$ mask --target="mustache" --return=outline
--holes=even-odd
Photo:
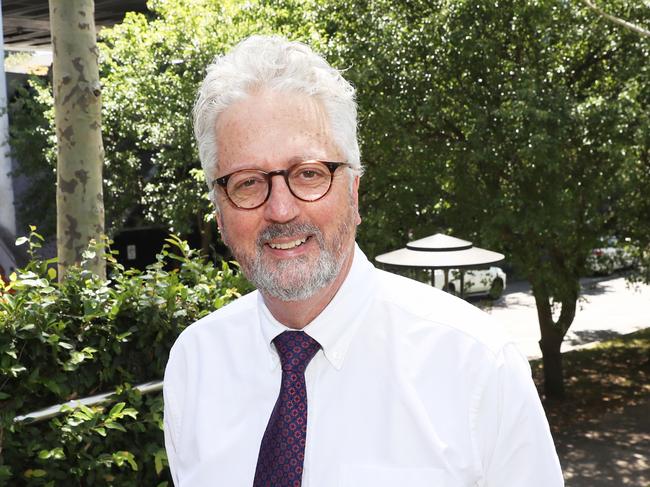
[[[256,240],[258,247],[262,247],[266,241],[276,238],[296,236],[298,234],[313,234],[320,243],[323,238],[321,230],[316,226],[310,223],[295,223],[277,224],[272,224],[265,228],[258,236]]]

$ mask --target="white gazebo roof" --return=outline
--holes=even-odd
[[[376,261],[389,266],[440,269],[458,269],[482,267],[502,261],[505,258],[503,254],[472,246],[471,242],[442,234],[437,234],[411,242],[404,248],[383,254],[376,257]]]

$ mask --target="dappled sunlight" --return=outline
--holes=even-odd
[[[645,486],[650,482],[650,458],[647,453],[650,449],[650,432],[648,428],[647,411],[647,403],[624,408],[624,411],[607,414],[590,424],[591,428],[578,435],[569,430],[554,434],[566,481],[567,487],[628,485]],[[645,423],[645,428],[638,428]]]
[[[565,476],[567,487],[645,486],[650,483],[650,421],[648,413],[650,406],[650,328],[629,336],[610,341],[593,348],[565,353],[564,364],[567,398],[563,401],[544,400],[544,404]],[[535,361],[531,364],[536,384],[543,399],[541,361]]]

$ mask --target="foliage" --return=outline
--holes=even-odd
[[[642,201],[640,190],[648,185],[648,85],[649,45],[633,33],[605,22],[594,22],[592,13],[577,4],[547,0],[529,2],[427,1],[415,0],[403,3],[382,0],[361,3],[341,0],[324,3],[319,14],[324,30],[331,35],[331,54],[358,86],[364,158],[368,167],[360,200],[366,216],[359,237],[372,254],[402,246],[404,242],[442,230],[505,253],[533,285],[540,317],[544,353],[549,358],[549,384],[561,395],[560,344],[574,317],[579,277],[584,271],[586,257],[600,237],[620,232],[633,214],[637,223],[646,218],[634,235],[647,245],[647,198]],[[620,0],[615,6],[626,11],[626,19],[641,19],[645,7]],[[554,303],[562,312],[553,316]]]
[[[213,58],[252,33],[280,33],[295,39],[310,39],[318,44],[303,0],[257,1],[245,2],[214,0],[155,0],[148,3],[151,15],[129,13],[122,23],[101,31],[99,44],[103,110],[102,117],[105,152],[104,190],[107,231],[112,235],[125,225],[162,224],[179,234],[186,234],[205,225],[204,218],[211,211],[203,179],[191,125],[191,109],[206,67]],[[54,180],[47,171],[53,171],[54,144],[50,86],[42,80],[30,80],[30,93],[23,92],[12,105],[12,145],[21,165],[22,174],[42,173],[49,178],[48,194]],[[27,221],[41,221],[42,215],[30,200],[24,202]],[[35,137],[39,146],[30,145]],[[54,197],[46,199],[53,205]]]
[[[25,186],[20,200],[16,202],[19,221],[38,222],[41,233],[45,235],[56,235],[56,141],[54,127],[53,97],[46,78],[32,76],[25,85],[17,88],[15,96],[9,107],[10,122],[9,127],[11,146],[14,155],[20,162],[12,174],[16,177],[28,178],[29,184]]]
[[[161,394],[145,396],[133,389],[133,385],[162,378],[169,351],[178,334],[189,324],[231,301],[250,288],[239,274],[225,263],[219,269],[207,263],[186,242],[172,236],[154,263],[144,271],[123,269],[109,253],[110,278],[105,282],[80,267],[72,269],[63,283],[57,283],[52,261],[32,260],[25,268],[12,274],[9,289],[0,287],[0,427],[2,431],[2,460],[0,464],[0,477],[14,485],[58,485],[63,479],[70,485],[155,485],[167,479],[161,429],[162,399]],[[117,390],[109,404],[65,410],[59,417],[41,423],[13,422],[15,416],[70,400]],[[29,243],[33,253],[42,238],[32,229],[31,237],[19,239],[19,243]],[[91,248],[84,257],[92,258],[94,252]]]
[[[442,230],[504,253],[534,285],[545,342],[555,353],[572,321],[578,292],[577,280],[584,271],[586,257],[601,236],[630,237],[642,256],[650,262],[650,129],[649,42],[633,32],[601,19],[581,3],[550,0],[487,2],[475,0],[372,0],[261,0],[242,2],[157,0],[150,3],[154,18],[132,15],[105,35],[102,47],[106,139],[107,219],[119,227],[139,204],[147,220],[163,222],[181,233],[203,222],[209,207],[204,187],[197,183],[199,165],[188,118],[194,94],[208,61],[249,33],[278,32],[309,42],[326,55],[357,86],[362,154],[367,171],[362,181],[360,202],[363,219],[358,241],[371,257],[402,246],[406,241]],[[642,26],[648,17],[645,3],[617,0],[609,3],[607,12]],[[564,312],[553,314],[555,305]]]

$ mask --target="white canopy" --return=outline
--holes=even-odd
[[[483,267],[504,260],[504,255],[499,253],[473,246],[471,242],[442,234],[436,234],[431,236],[411,242],[404,248],[383,254],[376,257],[376,261],[382,264],[393,266],[438,269],[458,269]]]

